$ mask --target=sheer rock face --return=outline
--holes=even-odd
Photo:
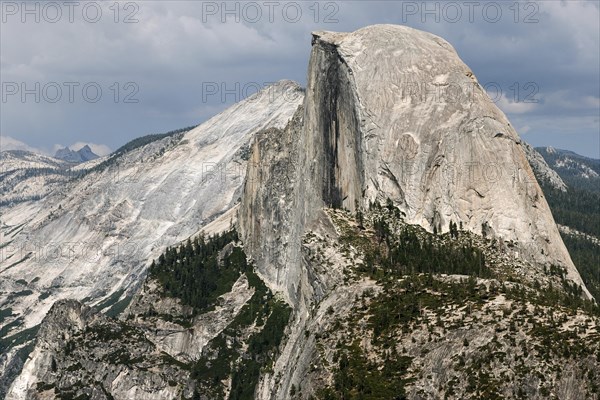
[[[462,222],[464,229],[519,243],[519,256],[535,263],[554,264],[566,267],[569,279],[584,285],[563,243],[546,201],[529,165],[523,143],[504,115],[491,101],[470,70],[460,59],[450,44],[435,35],[400,26],[376,25],[350,33],[315,32],[308,73],[308,80],[302,120],[298,117],[284,131],[266,133],[255,143],[249,173],[256,182],[247,182],[240,209],[240,232],[264,277],[278,289],[284,289],[290,301],[297,304],[304,289],[299,288],[301,259],[299,237],[324,205],[344,208],[367,207],[372,200],[384,202],[389,198],[402,209],[408,222],[418,224],[430,230],[448,231],[449,221]]]
[[[258,133],[252,146],[242,203],[238,212],[238,223],[245,249],[257,264],[258,271],[271,288],[286,294],[290,303],[298,304],[297,292],[301,271],[297,263],[287,261],[300,259],[300,247],[305,221],[303,210],[304,204],[310,204],[301,197],[303,182],[298,161],[302,147],[300,142],[302,123],[302,109],[300,106],[291,121],[284,130],[274,128]]]
[[[321,331],[321,313],[330,306],[340,316],[350,300],[370,286],[363,282],[348,293],[340,267],[319,267],[302,241],[303,234],[311,230],[334,241],[338,234],[322,211],[323,206],[343,207],[354,211],[376,200],[382,203],[390,199],[405,213],[407,222],[418,224],[429,230],[447,231],[451,220],[474,232],[518,243],[518,256],[534,263],[558,264],[567,268],[569,278],[580,284],[581,279],[562,242],[549,209],[528,162],[522,143],[502,112],[498,110],[448,43],[433,35],[398,26],[373,26],[348,34],[315,32],[308,74],[308,83],[304,103],[285,129],[272,129],[261,132],[253,143],[246,181],[238,215],[238,228],[248,254],[255,260],[259,272],[272,289],[282,291],[297,312],[288,332],[288,339],[275,366],[281,377],[264,375],[257,390],[257,398],[286,398],[293,384],[311,385],[307,375],[314,357],[314,343],[304,333]]]

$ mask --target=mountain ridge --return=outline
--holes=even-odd
[[[536,150],[545,160],[561,177],[569,186],[578,189],[590,190],[594,192],[600,192],[600,159],[596,159],[580,155],[572,151],[552,148],[554,147],[537,147]]]
[[[151,259],[157,257],[167,247],[186,239],[237,204],[247,160],[245,150],[255,132],[269,126],[283,126],[302,100],[303,94],[298,85],[289,81],[282,81],[269,88],[282,96],[259,96],[240,102],[183,135],[165,137],[129,152],[114,162],[82,174],[64,185],[58,185],[40,201],[27,201],[3,207],[0,228],[2,236],[0,290],[4,293],[22,293],[18,296],[1,295],[0,308],[9,314],[2,322],[2,363],[9,363],[19,347],[11,347],[11,343],[18,342],[22,331],[38,326],[54,302],[66,298],[75,298],[93,306],[104,302],[115,303],[131,296],[142,282]],[[31,276],[30,280],[22,283],[22,276]]]

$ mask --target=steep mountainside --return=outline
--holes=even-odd
[[[17,348],[10,348],[15,343],[21,345],[31,334],[23,339],[22,332],[30,332],[41,322],[53,303],[61,299],[77,299],[104,309],[115,306],[122,308],[143,279],[151,259],[157,257],[168,246],[179,242],[198,232],[200,228],[233,208],[239,200],[245,175],[250,141],[256,132],[270,127],[283,128],[303,100],[303,91],[293,82],[283,81],[234,106],[185,134],[166,137],[135,149],[82,175],[64,182],[41,201],[29,201],[2,208],[0,231],[2,237],[0,267],[0,329],[1,374],[7,372]]]
[[[100,399],[427,399],[431,398],[464,399],[597,399],[600,388],[600,312],[571,260],[528,160],[533,156],[449,44],[435,35],[400,26],[380,25],[349,33],[314,33],[305,98],[288,99],[301,91],[293,85],[273,102],[245,101],[179,138],[173,136],[133,151],[140,156],[125,165],[128,177],[135,167],[137,179],[103,197],[104,203],[119,207],[95,207],[86,222],[112,228],[101,231],[115,243],[135,239],[143,251],[91,276],[115,294],[102,302],[82,299],[96,309],[71,301],[53,301],[70,296],[63,290],[46,304],[54,304],[42,323],[32,353],[8,391],[7,399],[87,398]],[[220,162],[226,171],[234,164],[244,169],[238,179],[213,185],[200,179],[202,162]],[[77,225],[67,216],[84,207],[63,201],[62,225],[52,226],[57,233]],[[128,305],[119,289],[139,279],[148,266],[148,274]],[[559,180],[539,158],[535,167],[562,192]],[[120,300],[104,315],[100,310]]]
[[[10,206],[25,201],[36,201],[41,199],[52,192],[54,188],[68,180],[70,176],[77,174],[65,162],[39,154],[21,150],[0,151],[0,192],[1,196],[0,207]]]
[[[262,283],[245,257],[233,230],[207,240],[202,236],[162,255],[153,265],[149,276],[127,311],[117,321],[71,301],[56,303],[43,322],[36,346],[20,377],[14,383],[7,399],[84,398],[107,399],[252,399],[410,399],[435,398],[464,399],[523,398],[597,399],[600,386],[599,308],[581,298],[582,290],[566,278],[565,269],[540,267],[523,261],[509,251],[514,245],[472,234],[453,225],[449,234],[432,234],[403,220],[402,212],[390,202],[384,206],[377,203],[353,215],[348,211],[324,209],[317,224],[302,237],[304,264],[324,291],[305,311],[297,307],[290,316],[289,308]]]
[[[528,161],[531,166],[538,181],[542,185],[546,185],[554,189],[566,192],[567,186],[560,175],[548,165],[546,160],[538,151],[528,144],[523,142],[523,148],[527,156]]]
[[[289,314],[289,307],[275,297],[252,271],[233,231],[229,231],[215,237],[197,239],[177,249],[170,250],[152,265],[149,277],[120,321],[111,319],[75,301],[56,302],[46,317],[38,336],[37,345],[21,375],[13,384],[8,398],[42,399],[58,395],[62,398],[83,398],[164,399],[199,398],[199,393],[210,394],[210,398],[220,398],[228,393],[233,398],[248,398],[258,380],[259,369],[270,362],[268,355],[248,360],[243,357],[247,349],[273,351],[280,343]],[[197,289],[191,297],[185,287],[186,275],[198,268],[212,269],[212,275],[204,278],[215,279],[215,272],[221,275],[214,286],[209,281],[205,286],[194,278]],[[178,270],[171,270],[176,263]]]
[[[60,158],[50,157],[37,153],[21,150],[9,150],[0,152],[0,192],[3,196],[0,202],[0,207],[11,207],[19,203],[35,201],[39,201],[71,180],[78,179],[90,173],[101,171],[120,162],[122,157],[134,150],[159,140],[175,136],[179,136],[195,127],[191,126],[162,134],[153,134],[134,139],[117,150],[109,156],[100,158],[89,156],[89,146],[82,147],[83,156],[77,155],[75,162],[68,162]],[[87,157],[91,161],[84,161]]]

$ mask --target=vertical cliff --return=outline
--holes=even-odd
[[[249,167],[249,176],[256,177],[256,182],[247,182],[240,209],[240,231],[263,275],[276,287],[285,291],[292,302],[297,302],[301,260],[298,236],[306,225],[314,222],[317,211],[325,206],[354,210],[376,200],[384,203],[388,198],[406,214],[406,220],[430,230],[447,231],[450,221],[462,224],[466,230],[516,244],[515,256],[536,264],[559,265],[566,268],[568,277],[579,285],[583,283],[563,243],[551,213],[526,157],[523,143],[505,116],[489,98],[471,71],[461,60],[450,44],[435,35],[400,26],[378,25],[364,28],[352,33],[314,32],[302,118],[298,115],[284,132],[264,132],[254,145],[253,162]]]

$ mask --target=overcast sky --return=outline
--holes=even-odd
[[[51,153],[59,145],[94,143],[98,152],[107,152],[136,137],[198,124],[267,83],[290,78],[305,86],[312,30],[352,31],[370,24],[391,23],[407,25],[437,34],[449,41],[506,113],[521,136],[535,146],[548,145],[572,150],[584,155],[600,158],[600,19],[598,1],[568,1],[513,2],[465,1],[450,2],[390,1],[297,2],[285,1],[228,2],[172,1],[25,2],[2,1],[0,49],[2,92],[0,134]],[[221,93],[213,93],[218,86],[229,90],[224,100]]]

